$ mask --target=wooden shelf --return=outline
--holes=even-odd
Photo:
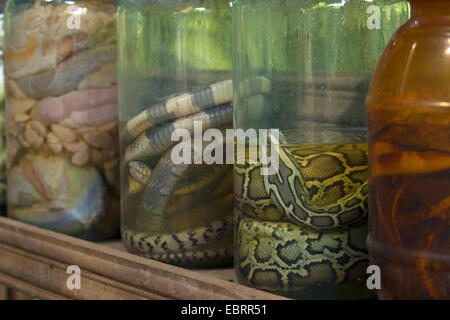
[[[282,297],[237,284],[233,269],[189,270],[176,267],[127,253],[119,241],[97,244],[39,228],[6,218],[0,216],[0,283],[12,289],[38,299],[261,299],[282,299]],[[68,290],[66,283],[69,276],[66,272],[69,265],[78,265],[81,270],[81,290]]]

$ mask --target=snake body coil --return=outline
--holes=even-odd
[[[185,129],[192,135],[194,131],[194,121],[201,121],[203,129],[214,128],[222,128],[232,125],[232,80],[225,80],[198,90],[172,97],[164,102],[151,107],[127,122],[121,138],[127,145],[124,157],[128,167],[129,175],[144,186],[142,207],[138,214],[145,217],[157,230],[167,215],[166,209],[172,195],[189,196],[206,189],[217,189],[217,198],[228,196],[220,189],[227,189],[231,197],[231,181],[223,188],[217,179],[223,179],[230,168],[225,166],[204,166],[199,175],[186,180],[191,164],[174,164],[171,158],[172,149],[185,142],[171,142],[172,133],[179,128]],[[230,216],[213,221],[209,224],[175,233],[145,232],[137,232],[126,229],[122,230],[122,236],[127,247],[132,251],[147,257],[174,264],[193,265],[203,265],[217,261],[232,261],[232,241],[225,242],[226,237],[231,240],[233,232],[231,212]],[[244,91],[250,94],[254,92],[261,93],[270,89],[270,82],[265,78],[257,77],[242,84]],[[162,155],[154,169],[150,169],[146,163],[149,158]],[[196,159],[195,148],[190,147],[192,159]]]
[[[313,286],[359,281],[367,264],[367,251],[365,247],[367,204],[367,146],[363,144],[287,147],[280,147],[280,166],[277,174],[270,176],[262,176],[259,164],[234,165],[234,197],[238,218],[235,227],[237,234],[236,256],[241,280],[257,287],[274,291],[289,291]],[[138,214],[146,217],[156,229],[163,224],[169,200],[173,194],[187,196],[210,186],[214,189],[226,171],[210,166],[203,166],[198,176],[187,179],[190,164],[173,164],[171,157],[172,148],[179,145],[169,139],[176,128],[182,128],[193,134],[194,121],[202,121],[203,129],[230,125],[232,121],[231,81],[223,81],[203,89],[173,97],[144,111],[127,123],[124,134],[128,145],[125,154],[129,175],[144,186],[143,205]],[[130,250],[151,258],[170,263],[188,265],[205,264],[218,259],[231,259],[232,254],[230,245],[216,245],[215,241],[221,241],[232,235],[233,225],[231,217],[225,217],[195,228],[175,233],[123,230],[124,241]],[[242,84],[239,93],[257,96],[270,91],[270,82],[261,76]],[[162,156],[153,170],[148,167],[145,161],[154,156]],[[195,148],[191,148],[191,158],[195,157]]]

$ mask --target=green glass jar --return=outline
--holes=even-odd
[[[9,217],[45,228],[90,240],[99,240],[118,236],[120,215],[119,188],[119,165],[116,46],[116,5],[114,0],[72,1],[50,0],[9,0],[5,8],[5,30],[4,53],[7,145],[8,152],[7,177],[7,204]]]
[[[128,251],[164,262],[186,267],[204,267],[232,264],[232,166],[223,164],[208,165],[202,162],[187,161],[178,165],[171,155],[180,147],[179,138],[173,139],[176,129],[183,129],[189,139],[194,133],[194,120],[201,126],[203,131],[209,128],[223,129],[232,127],[231,18],[232,14],[230,2],[221,0],[124,0],[119,3],[119,47],[120,133],[122,162],[122,237]]]
[[[408,2],[387,0],[359,1],[238,0],[233,3],[233,53],[234,129],[278,129],[278,138],[273,134],[267,136],[271,143],[279,146],[277,171],[273,174],[264,173],[260,160],[266,151],[256,144],[248,144],[249,152],[234,165],[235,253],[235,267],[239,281],[244,284],[294,298],[356,299],[372,298],[373,292],[366,288],[366,271],[368,264],[368,253],[366,248],[368,203],[367,198],[367,126],[364,102],[372,73],[385,45],[393,33],[409,16]],[[244,83],[257,77],[263,81],[267,90],[262,94],[248,91]],[[265,131],[257,131],[260,141],[266,142]]]

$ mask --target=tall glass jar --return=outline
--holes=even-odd
[[[236,0],[233,5],[233,55],[234,129],[256,129],[261,143],[251,144],[251,140],[247,141],[247,154],[239,159],[234,167],[235,227],[235,267],[239,281],[244,284],[294,298],[369,298],[374,294],[366,288],[366,271],[368,264],[368,253],[366,248],[368,200],[367,195],[367,127],[364,102],[372,72],[385,45],[398,26],[409,17],[408,2],[387,0],[361,1]],[[278,153],[271,152],[272,161],[279,160],[274,175],[260,170],[266,167],[260,163],[272,147],[260,148],[268,141],[273,146],[279,144]],[[264,93],[248,91],[247,81],[259,78],[266,89]],[[276,129],[268,133],[259,129]]]
[[[368,112],[369,124],[370,208],[368,245],[371,263],[379,266],[381,274],[380,288],[377,292],[380,299],[450,299],[450,37],[450,2],[446,0],[411,0],[411,19],[399,29],[388,45],[379,63],[373,78],[366,104]]]
[[[8,189],[7,204],[9,217],[71,235],[93,240],[108,238],[118,234],[120,214],[118,172],[118,123],[116,53],[116,6],[114,1],[105,0],[83,1],[37,0],[9,0],[5,10],[5,39],[4,58],[5,66],[8,162]]]
[[[181,163],[175,159],[182,145],[176,133],[180,130],[184,132],[183,141],[188,141],[194,133],[195,120],[200,134],[210,128],[223,129],[232,127],[231,36],[231,8],[229,0],[124,0],[119,3],[119,55],[120,131],[122,162],[121,168],[122,196],[122,238],[129,251],[168,263],[188,267],[202,267],[232,264],[232,166],[223,164],[208,164],[201,160],[187,159]],[[192,149],[190,142],[186,154],[190,159]],[[202,146],[200,135],[200,154]]]

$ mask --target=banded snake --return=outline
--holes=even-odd
[[[211,166],[204,165],[199,176],[186,177],[192,164],[173,164],[171,157],[172,149],[185,142],[171,142],[171,135],[175,129],[182,128],[188,130],[192,136],[194,129],[194,121],[201,121],[203,129],[232,126],[232,107],[231,103],[233,91],[231,80],[225,80],[197,90],[175,96],[162,103],[151,106],[127,122],[121,133],[121,141],[127,145],[124,156],[129,176],[140,184],[144,186],[142,207],[137,214],[147,217],[157,230],[166,215],[169,200],[173,194],[202,192],[205,185],[215,188],[220,185],[220,181],[224,176],[224,171],[231,168],[223,165]],[[231,206],[229,215],[201,226],[174,233],[151,232],[147,231],[138,232],[123,227],[122,236],[129,250],[154,259],[173,264],[188,266],[200,266],[217,264],[218,260],[231,262],[233,256],[232,239],[233,231]],[[248,94],[269,92],[271,83],[265,78],[257,77],[244,83],[241,89]],[[148,167],[145,161],[155,156],[161,156],[153,170]],[[231,238],[228,244],[212,246],[215,242],[223,240],[227,237]],[[232,181],[223,181],[224,187],[229,187],[230,205]],[[191,159],[197,156],[194,148],[190,148],[192,154]]]

